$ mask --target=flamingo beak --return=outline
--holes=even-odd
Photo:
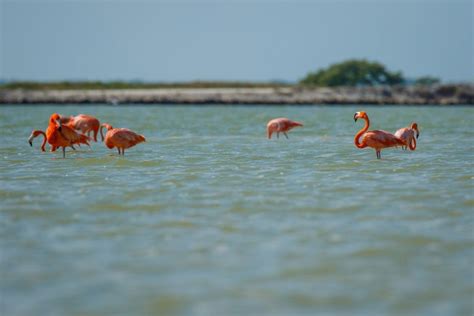
[[[33,145],[32,141],[33,139],[33,135],[31,135],[28,140],[28,142],[32,148]]]
[[[57,122],[56,123],[58,127],[58,130],[61,132],[62,127],[61,129],[61,123],[59,119],[55,121]]]
[[[357,115],[358,117],[358,113],[355,113],[354,116],[354,121],[356,122],[358,118]]]
[[[419,135],[419,131],[417,129],[416,133],[416,137],[418,140]]]

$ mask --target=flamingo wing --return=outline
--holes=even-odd
[[[405,145],[404,141],[392,134],[386,131],[380,130],[372,130],[374,131],[369,131],[364,134],[362,141],[371,147],[376,148],[380,148],[393,147],[398,146]]]
[[[395,136],[402,139],[406,140],[407,139],[412,135],[414,135],[414,133],[412,129],[408,128],[404,128],[397,130],[397,132],[393,135]]]
[[[85,135],[77,133],[74,129],[68,126],[62,124],[60,132],[61,136],[72,144],[81,143],[89,145],[87,141],[90,139]]]
[[[117,129],[113,136],[115,141],[115,142],[119,143],[122,147],[128,147],[136,145],[138,143],[145,141],[145,139],[143,136],[136,133],[128,129],[123,128],[121,129]]]
[[[397,137],[402,138],[402,134],[403,136],[408,130],[408,128],[400,128],[402,129],[398,129],[395,133],[394,135]]]

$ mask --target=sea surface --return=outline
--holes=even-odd
[[[474,107],[363,106],[109,106],[52,105],[48,106],[0,106],[0,315],[378,315],[473,315],[474,290]],[[49,116],[55,112],[66,114],[90,114],[116,127],[127,127],[144,135],[148,141],[126,151],[123,158],[100,142],[66,152],[66,160],[60,152],[40,152],[41,137],[30,147],[27,140],[32,129],[46,129]],[[366,110],[373,128],[394,131],[416,120],[421,132],[416,151],[385,149],[379,161],[372,149],[356,149],[352,139],[365,122],[353,120],[354,111]],[[286,117],[303,122],[304,127],[291,130],[288,141],[284,136],[268,140],[264,131],[267,121],[276,117]]]

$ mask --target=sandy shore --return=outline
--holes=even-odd
[[[457,104],[474,104],[474,85],[447,85],[428,87],[369,87],[353,88],[349,87],[333,88],[316,88],[312,89],[297,87],[271,88],[206,88],[198,89],[186,88],[170,89],[166,88],[154,89],[89,90],[24,90],[20,89],[12,90],[0,89],[0,104],[34,104],[57,103],[92,103],[125,104],[137,103],[144,104],[278,104],[438,104],[442,105]]]

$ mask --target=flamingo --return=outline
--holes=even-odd
[[[30,146],[33,146],[33,139],[41,135],[43,135],[43,141],[41,146],[41,150],[44,152],[45,150],[45,146],[47,142],[47,137],[44,131],[40,130],[33,130],[28,139]],[[49,151],[53,152],[56,151],[57,147],[53,146],[51,146],[51,150]],[[72,144],[69,146],[74,150],[76,150]],[[79,144],[78,144],[79,146],[81,145]]]
[[[102,130],[104,128],[108,129],[105,136],[105,145],[110,149],[115,147],[118,149],[118,153],[124,155],[124,150],[134,146],[142,142],[146,141],[145,137],[125,128],[114,128],[109,124],[103,123],[100,129],[100,133],[103,140],[104,138]]]
[[[272,135],[275,131],[277,134],[277,138],[279,138],[279,133],[282,132],[288,140],[288,137],[287,132],[291,130],[292,128],[300,126],[304,126],[303,125],[302,123],[290,120],[287,118],[278,118],[270,120],[267,124],[267,135],[270,140]]]
[[[382,130],[378,130],[368,131],[369,125],[369,120],[368,116],[364,111],[354,113],[354,121],[360,118],[365,120],[365,126],[355,135],[354,139],[355,147],[360,148],[370,147],[375,149],[376,153],[377,159],[381,159],[381,149],[386,148],[405,145],[405,142],[401,139],[390,133]],[[362,142],[359,142],[359,138],[363,135]]]
[[[60,123],[66,125],[76,130],[80,130],[84,134],[90,136],[90,133],[93,132],[93,138],[96,143],[97,141],[97,136],[100,127],[100,123],[98,119],[92,116],[83,114],[78,114],[80,115],[67,117],[65,116],[60,116]]]
[[[416,140],[419,137],[419,133],[418,126],[416,122],[414,122],[408,127],[402,128],[396,131],[395,136],[405,141],[406,145],[401,147],[406,150],[408,145],[411,151],[416,149]],[[416,132],[416,138],[415,140],[415,130]]]
[[[81,134],[77,133],[75,130],[68,126],[60,124],[60,115],[56,113],[51,115],[48,127],[46,131],[46,135],[48,143],[53,147],[52,151],[61,146],[63,150],[63,158],[65,158],[65,148],[73,145],[74,144],[85,144],[89,146],[88,140],[91,140],[88,136]]]

